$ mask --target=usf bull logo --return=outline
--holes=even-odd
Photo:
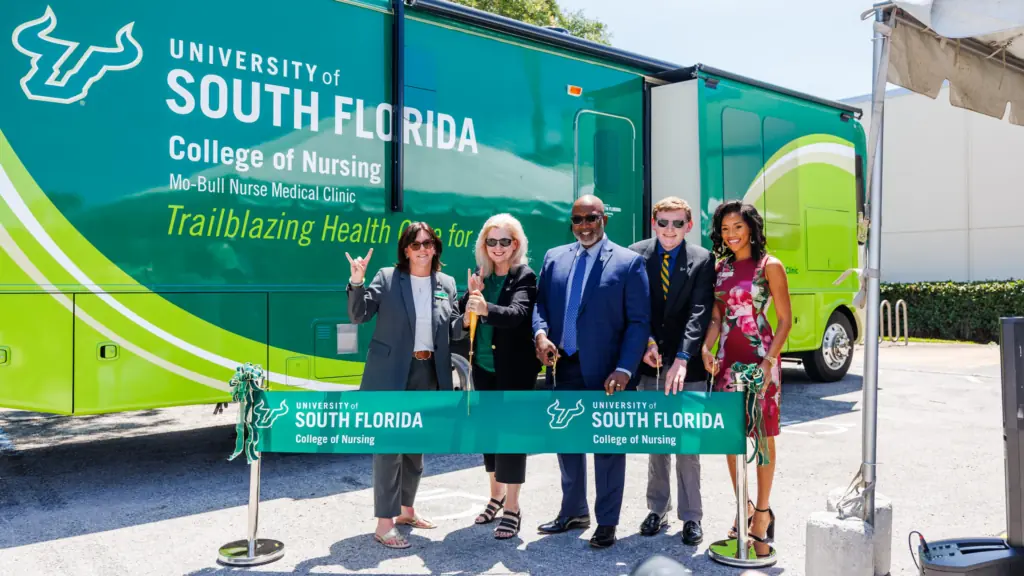
[[[568,409],[559,407],[559,400],[557,400],[547,408],[547,412],[551,417],[549,425],[552,429],[565,429],[571,421],[576,417],[585,413],[585,408],[581,398],[574,408]]]
[[[20,82],[21,88],[29,99],[64,104],[69,104],[85,98],[91,86],[102,78],[106,72],[126,70],[135,67],[142,59],[142,48],[132,35],[134,22],[124,25],[116,34],[115,47],[90,46],[72,62],[67,61],[77,52],[80,43],[55,38],[49,35],[57,26],[57,19],[49,5],[42,17],[22,24],[15,29],[12,36],[13,45],[20,52],[30,58],[30,69]]]
[[[253,423],[256,428],[271,428],[275,421],[280,417],[288,413],[288,408],[286,400],[282,400],[278,408],[270,409],[266,404],[265,399],[261,398],[257,404],[253,408]]]

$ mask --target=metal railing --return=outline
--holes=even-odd
[[[892,342],[897,343],[900,339],[900,309],[902,304],[903,314],[903,345],[909,345],[908,314],[907,303],[901,299],[896,302],[895,309],[895,333],[893,330],[893,308],[888,300],[882,300],[879,310],[879,342],[886,340],[886,332],[885,328],[888,324],[888,339]]]

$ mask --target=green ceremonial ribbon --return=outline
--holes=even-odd
[[[247,363],[243,366],[239,366],[230,382],[233,400],[239,403],[239,418],[236,424],[236,444],[234,452],[227,460],[232,461],[243,452],[246,454],[247,463],[251,464],[259,458],[256,448],[258,440],[258,433],[253,424],[253,411],[255,403],[255,396],[260,387],[263,377],[263,372],[261,366]]]
[[[765,434],[763,410],[759,398],[766,390],[764,372],[758,364],[746,364],[737,362],[732,365],[733,377],[743,383],[745,388],[745,403],[747,419],[747,436],[753,431],[753,438],[748,438],[754,446],[754,453],[747,459],[748,463],[752,462],[756,456],[758,465],[764,465],[770,463],[770,459],[766,445],[763,441]]]

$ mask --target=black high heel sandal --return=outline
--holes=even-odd
[[[493,521],[499,511],[503,510],[507,496],[502,496],[501,502],[491,497],[484,512],[482,513],[476,518],[475,523],[479,525],[487,524]]]
[[[775,524],[775,516],[770,506],[765,510],[755,508],[755,513],[760,512],[762,513],[767,512],[770,516],[770,521],[765,534],[765,538],[755,538],[760,542],[770,544],[774,542]],[[751,526],[752,524],[752,518],[751,520]]]
[[[498,526],[494,529],[494,537],[500,540],[513,538],[519,534],[522,516],[522,509],[517,512],[505,511]]]
[[[732,528],[728,534],[728,538],[733,538],[733,539],[738,537],[737,530],[737,519]],[[748,534],[752,526],[753,520],[753,515],[750,515],[747,519],[748,530]],[[748,499],[748,505],[756,510],[757,510],[752,501],[753,500]]]

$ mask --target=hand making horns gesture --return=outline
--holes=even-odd
[[[347,251],[346,256],[350,263],[350,271],[351,277],[350,281],[357,284],[364,280],[367,267],[373,252],[373,248],[370,249],[365,257],[357,257],[354,261]]]

